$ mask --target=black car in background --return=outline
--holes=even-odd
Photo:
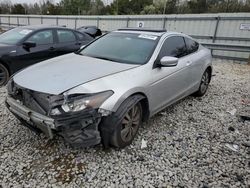
[[[5,84],[8,80],[10,76],[19,70],[28,66],[44,60],[58,56],[76,51],[82,46],[87,44],[94,39],[94,37],[86,33],[63,27],[45,26],[30,26],[18,27],[10,30],[0,35],[0,86]]]
[[[82,32],[86,33],[95,38],[98,37],[102,35],[102,32],[98,27],[94,26],[84,26],[79,28],[76,30]]]

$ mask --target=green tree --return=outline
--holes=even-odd
[[[105,14],[105,11],[103,2],[100,0],[94,0],[96,1],[91,1],[90,8],[91,6],[89,13],[89,14],[94,15],[100,15]]]
[[[11,13],[11,5],[12,7],[11,2],[10,0],[3,0],[1,1],[0,2],[0,13],[3,14],[7,14]]]
[[[112,13],[115,14],[121,15],[126,14],[139,14],[144,10],[144,6],[145,7],[152,4],[153,2],[153,0],[114,0],[112,4],[111,5]]]
[[[156,7],[152,4],[153,5],[148,5],[144,7],[143,11],[141,11],[141,14],[157,14],[158,13]]]
[[[62,12],[62,14],[73,15],[88,14],[90,12],[91,6],[91,0],[62,0],[60,3],[61,8]]]
[[[22,4],[14,4],[11,8],[11,14],[25,14],[25,9]]]
[[[164,14],[172,14],[176,13],[177,9],[177,0],[169,0],[166,2]]]
[[[189,10],[190,8],[191,13],[202,13],[207,12],[207,8],[208,8],[207,4],[207,0],[194,0],[196,1],[192,0],[194,1],[189,1],[188,4]]]

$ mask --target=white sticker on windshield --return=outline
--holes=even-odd
[[[156,40],[157,38],[157,36],[151,35],[142,34],[137,37],[147,39],[153,40]]]
[[[18,32],[21,34],[26,35],[30,33],[31,32],[33,31],[31,30],[25,29]]]

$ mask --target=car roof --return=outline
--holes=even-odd
[[[144,28],[121,28],[123,29],[119,29],[113,32],[129,33],[142,34],[154,35],[157,36],[162,36],[165,32],[166,34],[166,30],[162,29],[158,29]]]
[[[42,25],[44,24],[40,25],[34,25],[22,26],[19,28],[29,29],[33,30],[46,29],[51,29],[55,28],[64,29],[69,29],[71,28],[67,28],[63,26],[48,25]]]
[[[117,29],[119,30],[113,32],[117,32],[128,33],[145,34],[150,35],[160,36],[160,37],[164,35],[164,36],[173,35],[179,35],[186,36],[182,33],[168,31],[165,29],[157,29],[153,28],[155,29],[149,28],[124,28],[122,29]]]

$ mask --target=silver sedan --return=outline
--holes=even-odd
[[[206,92],[212,75],[212,61],[211,52],[189,36],[179,33],[160,30],[138,29],[121,29],[105,35],[84,47],[78,52],[54,58],[29,67],[13,76],[7,85],[8,93],[6,104],[9,109],[24,125],[37,132],[44,132],[48,137],[53,138],[54,134],[60,134],[70,145],[85,147],[101,143],[106,147],[113,146],[122,148],[130,144],[136,135],[141,124],[153,115],[170,105],[183,98],[192,94],[199,97],[203,96]]]

